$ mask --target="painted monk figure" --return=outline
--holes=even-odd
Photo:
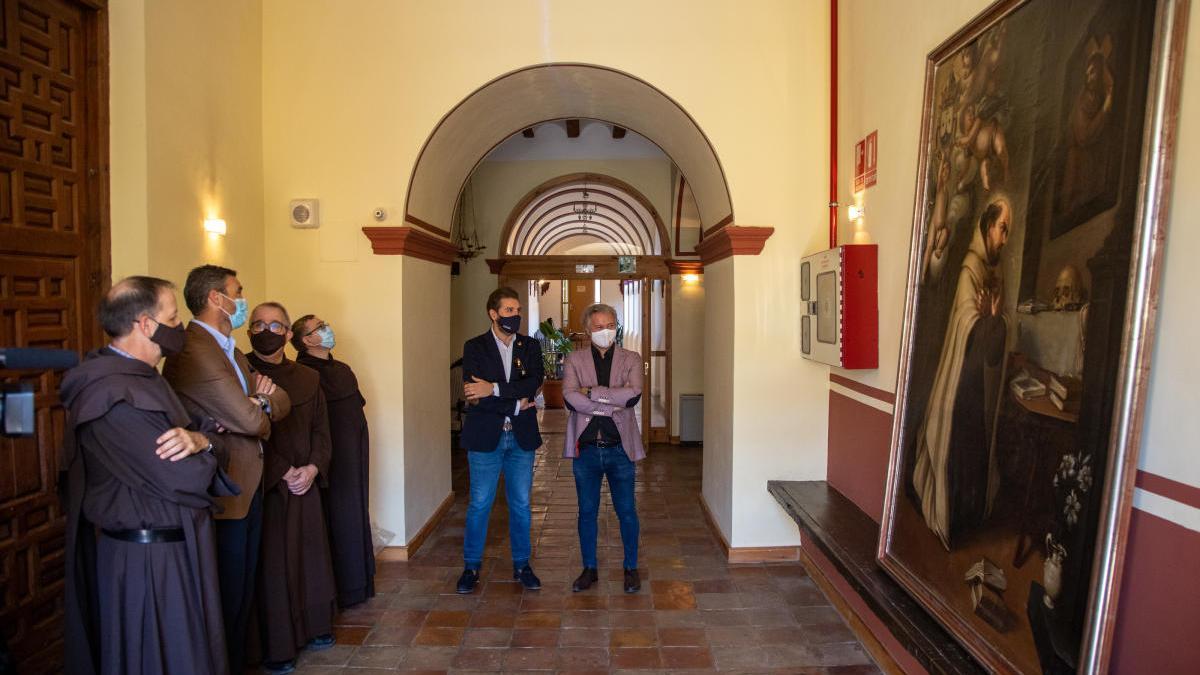
[[[998,196],[984,210],[961,268],[953,304],[923,424],[917,436],[917,456],[913,482],[926,523],[948,550],[958,538],[980,524],[991,511],[998,482],[996,459],[991,452],[989,398],[987,382],[997,372],[1003,358],[1006,336],[1006,322],[1002,312],[1000,254],[1008,238],[1012,211],[1008,201]]]

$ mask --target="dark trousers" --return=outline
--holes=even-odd
[[[607,478],[614,508],[618,517],[624,553],[624,569],[636,569],[637,565],[640,525],[636,510],[635,489],[636,468],[621,445],[602,448],[584,443],[580,448],[579,456],[572,461],[578,502],[578,532],[584,568],[597,568],[597,521],[601,496],[601,482]]]
[[[256,491],[246,518],[216,520],[217,557],[219,581],[227,646],[229,657],[230,673],[241,674],[245,668],[248,627],[254,599],[256,577],[262,533],[262,489]]]

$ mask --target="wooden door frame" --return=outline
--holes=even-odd
[[[20,232],[6,238],[2,248],[7,253],[41,255],[73,259],[73,287],[69,290],[67,345],[82,356],[106,341],[96,313],[96,303],[111,287],[110,147],[109,134],[109,63],[108,0],[62,0],[61,5],[79,13],[79,35],[83,44],[78,89],[77,124],[83,139],[79,148],[82,173],[77,184],[83,206],[79,213],[79,239],[68,244],[52,235],[25,238]],[[21,630],[37,631],[32,638],[27,635],[5,645],[18,670],[33,672],[52,672],[62,669],[64,628],[62,611],[66,575],[71,573],[72,560],[60,560],[62,578],[49,571],[66,548],[51,548],[65,537],[65,518],[59,498],[60,457],[58,451],[49,451],[44,460],[45,488],[21,497],[28,502],[46,502],[46,518],[33,529],[53,528],[34,542],[43,547],[41,569],[26,569],[27,579],[9,578],[9,583],[29,583],[35,591],[4,610],[17,617],[29,612],[34,619]],[[21,378],[42,378],[41,391],[57,389],[62,373],[37,372],[21,372]],[[59,606],[55,612],[32,614],[26,603],[55,603]],[[6,544],[20,547],[24,533],[17,533]],[[42,427],[38,433],[38,443],[43,445],[50,430]]]
[[[643,353],[644,384],[643,389],[643,440],[647,445],[652,439],[652,417],[653,355],[651,337],[652,322],[650,297],[655,279],[663,281],[664,323],[666,355],[664,397],[665,437],[660,442],[669,442],[672,420],[672,339],[671,318],[672,314],[671,275],[666,256],[634,256],[636,260],[635,272],[619,272],[617,256],[507,256],[487,261],[491,272],[497,276],[499,286],[511,286],[512,280],[546,279],[620,281],[633,280],[644,282],[643,303],[643,322],[644,326]],[[594,264],[594,273],[582,273],[575,271],[578,264]]]

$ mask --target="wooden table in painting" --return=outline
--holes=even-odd
[[[1053,477],[1064,454],[1070,451],[1074,444],[1078,417],[1076,413],[1060,410],[1052,403],[1048,395],[1023,400],[1006,386],[997,442],[999,451],[1013,459],[1012,474],[1020,477],[1016,488],[1022,496],[1017,507],[1018,538],[1013,560],[1014,567],[1021,567],[1052,528],[1055,511]],[[1045,385],[1049,385],[1050,373],[1019,354],[1013,354],[1008,373],[1019,373],[1023,369]]]

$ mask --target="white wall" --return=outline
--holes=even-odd
[[[706,285],[703,340],[704,380],[704,403],[702,496],[715,522],[728,541],[733,528],[733,515],[734,453],[733,446],[734,428],[733,407],[734,401],[733,380],[735,336],[734,323],[727,318],[734,316],[735,300],[733,283],[734,259],[726,259],[706,267],[704,276]]]
[[[704,393],[705,360],[704,356],[705,326],[705,298],[704,275],[696,283],[685,283],[679,275],[673,275],[671,279],[672,371],[671,436],[679,436],[679,398],[681,394]]]
[[[449,433],[449,365],[456,352],[448,341],[446,323],[430,326],[427,317],[438,317],[449,302],[449,288],[445,282],[447,266],[404,256],[399,262],[402,268],[403,300],[403,329],[402,340],[404,404],[404,464],[403,468],[406,542],[427,522],[430,508],[436,508],[451,490]],[[384,495],[391,491],[391,486],[379,486]]]
[[[1200,465],[1196,452],[1200,431],[1200,392],[1195,385],[1200,379],[1200,362],[1195,355],[1197,339],[1200,335],[1200,318],[1195,310],[1194,296],[1200,285],[1200,268],[1194,262],[1200,247],[1200,237],[1195,214],[1200,211],[1200,195],[1195,188],[1200,182],[1200,11],[1193,5],[1191,28],[1188,38],[1177,142],[1173,195],[1166,241],[1158,320],[1146,418],[1139,468],[1196,487],[1200,487]],[[1192,514],[1188,521],[1192,530],[1200,526],[1200,514]]]

